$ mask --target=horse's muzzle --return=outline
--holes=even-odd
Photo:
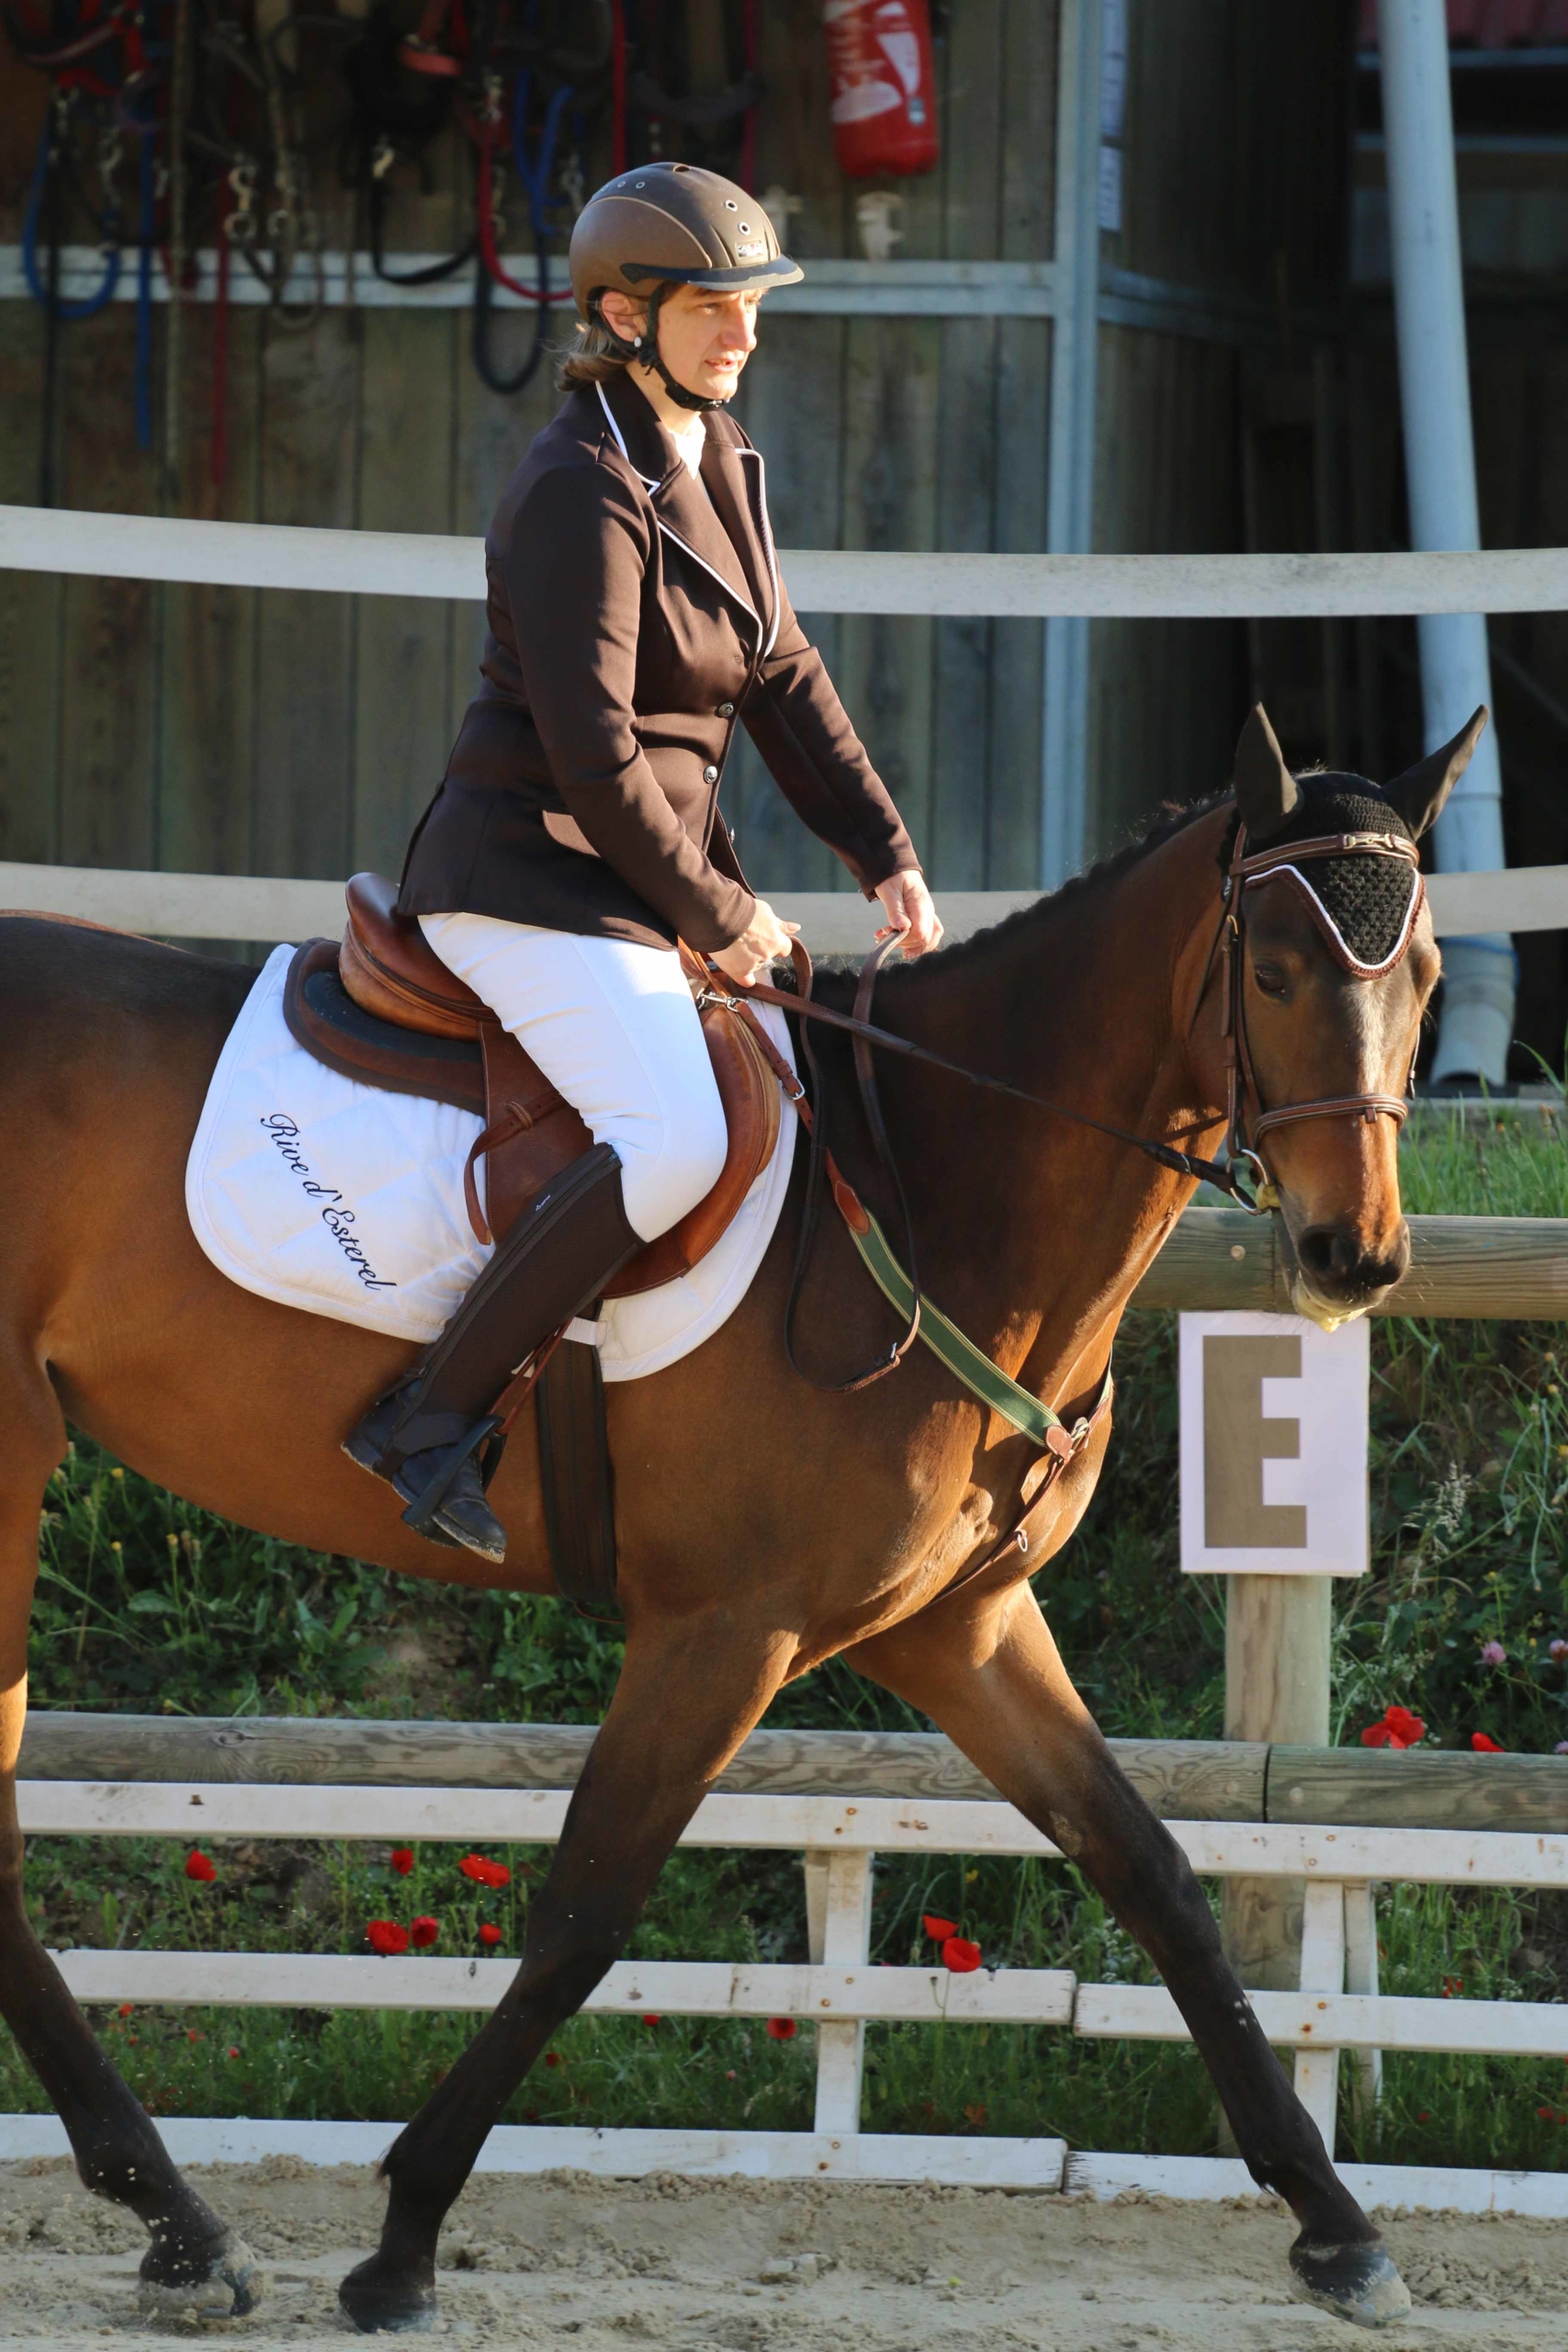
[[[1407,1272],[1411,1253],[1408,1224],[1403,1218],[1391,1233],[1371,1242],[1348,1224],[1328,1221],[1310,1225],[1291,1238],[1295,1262],[1292,1282],[1292,1296],[1298,1311],[1326,1328],[1365,1313],[1378,1303]]]

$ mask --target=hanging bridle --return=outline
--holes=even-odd
[[[1205,974],[1205,988],[1216,950],[1221,957],[1224,1006],[1222,1032],[1227,1086],[1226,1157],[1232,1169],[1246,1161],[1254,1171],[1255,1192],[1251,1199],[1236,1185],[1232,1195],[1252,1214],[1264,1214],[1280,1204],[1277,1189],[1259,1150],[1266,1136],[1275,1128],[1309,1118],[1329,1116],[1361,1117],[1371,1124],[1386,1114],[1402,1126],[1408,1114],[1414,1056],[1404,1098],[1379,1092],[1362,1092],[1266,1108],[1251,1055],[1246,1021],[1244,956],[1247,889],[1264,880],[1287,875],[1298,887],[1337,963],[1359,978],[1377,978],[1394,968],[1406,954],[1426,893],[1416,842],[1404,835],[1366,831],[1321,836],[1247,853],[1246,827],[1238,822],[1234,851],[1223,889],[1224,911]],[[1359,958],[1300,866],[1310,861],[1358,854],[1398,857],[1416,868],[1411,898],[1393,950],[1376,964]],[[1254,1111],[1249,1141],[1245,1103],[1249,1092]]]

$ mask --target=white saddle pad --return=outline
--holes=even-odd
[[[220,1057],[188,1159],[186,1193],[191,1226],[205,1253],[230,1280],[266,1299],[412,1341],[428,1341],[439,1332],[492,1252],[474,1240],[464,1204],[463,1169],[481,1120],[457,1108],[365,1085],[330,1069],[296,1044],[281,1010],[292,946],[279,945],[259,975]],[[660,1370],[696,1348],[722,1325],[743,1298],[774,1231],[789,1182],[797,1119],[784,1107],[778,1146],[721,1241],[689,1275],[638,1296],[606,1303],[599,1325],[574,1327],[574,1336],[598,1340],[606,1380],[631,1380]],[[776,1008],[757,1008],[775,1045],[789,1057],[788,1029]]]

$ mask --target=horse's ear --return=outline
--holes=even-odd
[[[1404,819],[1414,838],[1420,838],[1439,815],[1451,790],[1467,767],[1490,715],[1487,706],[1480,706],[1463,729],[1451,741],[1384,786],[1384,795]]]
[[[1235,761],[1234,780],[1235,797],[1250,842],[1262,842],[1276,833],[1296,809],[1300,790],[1288,767],[1267,714],[1260,703],[1254,707],[1241,732]]]

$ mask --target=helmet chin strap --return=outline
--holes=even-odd
[[[726,406],[726,400],[696,394],[679,382],[669,370],[658,345],[658,316],[660,305],[671,288],[669,281],[658,285],[649,300],[646,334],[629,341],[617,335],[604,318],[598,300],[592,305],[593,319],[609,339],[615,356],[630,363],[634,362],[651,368],[658,374],[670,396],[682,407],[698,413]]]
[[[657,285],[649,303],[647,333],[637,355],[639,361],[656,371],[669,394],[679,405],[696,413],[722,408],[726,401],[694,393],[674,378],[664,360],[659,345],[658,321],[660,304],[671,289],[670,281]]]

